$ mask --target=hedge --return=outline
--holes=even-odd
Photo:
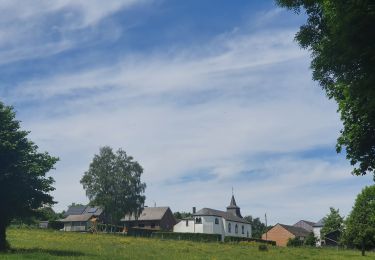
[[[168,232],[155,232],[157,233],[153,233],[151,237],[156,238],[164,239],[181,240],[199,241],[202,242],[220,242],[221,240],[221,235],[219,234],[214,234],[194,233],[188,233]]]
[[[239,241],[253,242],[264,243],[272,245],[276,245],[276,243],[275,241],[267,240],[258,239],[254,238],[240,237],[227,236],[224,238],[224,242],[241,242]]]
[[[150,237],[155,233],[158,231],[154,230],[144,229],[134,228],[129,228],[128,232],[127,233],[128,236],[141,237]]]

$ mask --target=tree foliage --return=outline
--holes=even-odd
[[[313,79],[319,82],[329,98],[333,98],[337,103],[343,124],[343,128],[337,142],[337,152],[341,152],[345,148],[347,158],[354,167],[352,174],[363,175],[374,171],[375,167],[375,43],[375,37],[371,37],[375,34],[375,4],[373,0],[353,0],[349,1],[337,0],[275,0],[279,5],[293,10],[298,13],[305,9],[308,18],[306,24],[302,25],[295,38],[302,47],[310,50],[312,55],[311,67],[313,71]]]
[[[374,249],[375,247],[375,186],[365,187],[362,191],[357,197],[354,205],[352,210],[350,214],[347,218],[345,222],[345,229],[343,237],[343,242],[350,247],[354,247],[358,248],[362,250],[362,253],[364,256],[365,250]]]
[[[103,206],[106,214],[109,220],[112,224],[116,224],[126,214],[132,214],[139,215],[143,207],[145,199],[144,192],[147,184],[141,182],[141,176],[143,169],[138,162],[134,161],[132,157],[127,155],[121,148],[114,153],[111,147],[105,146],[100,149],[99,155],[95,155],[89,167],[88,171],[84,173],[81,182],[92,204]]]
[[[266,225],[260,221],[259,217],[255,218],[254,218],[251,216],[246,216],[243,218],[251,224],[252,232],[252,238],[262,239],[262,234],[266,232]]]
[[[20,129],[20,122],[15,119],[15,113],[12,107],[6,106],[0,102],[0,203],[1,207],[0,220],[0,251],[6,249],[7,245],[5,232],[6,228],[14,218],[27,218],[38,213],[37,209],[45,205],[52,205],[54,202],[52,196],[48,193],[55,189],[52,186],[54,180],[50,177],[45,176],[51,170],[58,159],[49,155],[48,153],[39,153],[38,148],[34,143],[27,138],[28,132]]]
[[[192,217],[192,213],[188,212],[177,212],[179,211],[173,213],[173,214],[176,219],[182,219]]]
[[[321,236],[324,240],[325,235],[329,233],[337,230],[342,231],[343,225],[343,218],[339,213],[339,209],[337,209],[337,210],[332,207],[330,208],[330,212],[324,219],[323,218],[324,224],[321,230]]]

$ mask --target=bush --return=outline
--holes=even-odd
[[[128,236],[141,237],[151,237],[153,234],[154,233],[158,231],[154,230],[143,229],[135,228],[129,228],[128,232],[127,233]]]
[[[198,241],[203,242],[220,242],[221,240],[221,235],[219,234],[214,234],[194,233],[187,233],[167,232],[157,232],[152,234],[152,237],[157,238],[163,239],[182,240]]]
[[[272,245],[276,245],[276,243],[275,241],[267,240],[258,239],[254,238],[240,237],[227,236],[224,238],[224,242],[239,242],[243,241],[248,242],[252,242],[263,243]]]
[[[64,223],[63,223],[59,221],[49,221],[48,226],[48,228],[56,230],[60,230],[60,229],[64,228]]]
[[[268,251],[268,249],[267,245],[263,244],[261,244],[260,246],[259,244],[258,250],[261,251]]]
[[[316,239],[313,233],[311,232],[307,237],[304,242],[304,245],[307,246],[314,246],[315,248],[316,244]]]
[[[287,243],[287,247],[298,247],[303,245],[304,241],[299,239],[300,238],[294,237],[296,238],[290,238]]]

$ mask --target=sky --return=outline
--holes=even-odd
[[[309,52],[300,48],[293,37],[307,17],[277,7],[273,1],[217,0],[121,0],[93,1],[75,0],[37,1],[2,0],[0,6],[0,101],[14,107],[23,129],[30,131],[29,137],[43,150],[61,159],[49,174],[55,179],[55,190],[52,194],[58,203],[53,207],[58,211],[64,210],[72,203],[87,203],[88,199],[79,181],[100,147],[108,145],[116,150],[122,148],[145,168],[141,179],[146,183],[146,205],[170,206],[173,211],[191,211],[192,207],[224,210],[229,204],[233,189],[237,203],[243,215],[263,218],[266,212],[270,224],[293,224],[301,219],[317,221],[328,213],[331,206],[339,209],[344,216],[349,213],[356,197],[362,188],[373,183],[371,176],[357,177],[350,174],[352,168],[345,158],[345,154],[336,154],[335,148],[336,140],[342,127],[335,102],[328,99],[318,84],[311,79]]]

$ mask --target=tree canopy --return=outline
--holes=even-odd
[[[375,247],[375,186],[373,185],[363,189],[361,193],[357,197],[355,203],[351,212],[347,218],[345,222],[345,230],[343,238],[344,243],[349,246],[353,246],[362,250],[362,255],[365,255],[365,250],[374,249]]]
[[[88,171],[84,173],[81,182],[92,204],[103,206],[106,214],[109,220],[112,224],[116,224],[126,214],[132,214],[139,215],[143,207],[145,199],[144,192],[146,187],[145,183],[141,182],[141,176],[143,172],[141,165],[125,152],[121,148],[114,153],[111,147],[105,146],[100,149],[99,155],[95,155],[89,167]]]
[[[38,214],[38,208],[47,205],[52,205],[54,202],[52,196],[48,193],[54,190],[52,185],[54,181],[51,177],[45,175],[51,170],[58,159],[49,155],[48,153],[38,153],[38,147],[34,143],[27,138],[29,132],[21,130],[20,126],[20,122],[15,119],[15,113],[12,107],[7,106],[0,102],[0,203],[1,207],[0,222],[0,251],[7,249],[6,234],[6,228],[14,218],[26,218]]]
[[[301,26],[296,38],[302,48],[310,49],[312,58],[311,66],[313,73],[313,79],[319,82],[329,98],[334,99],[338,104],[338,108],[343,124],[343,128],[337,142],[337,153],[345,149],[347,158],[354,167],[352,174],[359,175],[364,175],[368,173],[374,173],[375,165],[375,44],[375,37],[371,37],[375,34],[375,1],[361,0],[352,1],[332,0],[275,0],[279,5],[293,10],[299,14],[304,9],[307,15],[307,23]]]
[[[330,213],[325,217],[324,218],[324,224],[321,230],[321,237],[324,238],[326,234],[331,233],[329,232],[338,231],[336,230],[342,231],[343,223],[343,218],[339,213],[339,209],[337,209],[337,210],[332,207],[330,209]]]
[[[249,222],[250,222],[252,230],[252,237],[255,238],[261,239],[262,235],[262,234],[266,232],[266,225],[260,221],[259,217],[255,218],[254,218],[251,216],[245,216],[244,219]]]

